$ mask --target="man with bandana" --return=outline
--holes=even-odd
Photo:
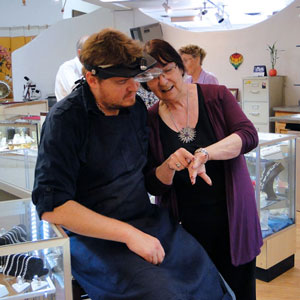
[[[43,125],[36,169],[34,187],[32,198],[42,219],[52,223],[62,225],[67,231],[70,238],[72,273],[75,278],[93,300],[116,300],[120,299],[137,300],[201,300],[234,299],[228,287],[203,249],[175,220],[171,219],[167,211],[150,203],[145,186],[143,171],[147,161],[148,138],[147,119],[147,110],[142,100],[135,96],[141,82],[160,75],[151,71],[156,62],[149,56],[144,56],[141,47],[123,33],[112,29],[105,29],[94,34],[85,42],[80,58],[84,66],[83,72],[85,79],[72,93],[52,108]]]

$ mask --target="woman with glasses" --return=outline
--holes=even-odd
[[[186,230],[192,234],[203,246],[229,285],[235,293],[238,300],[256,299],[255,284],[255,263],[262,244],[262,239],[254,191],[243,154],[257,147],[258,137],[255,128],[241,110],[236,100],[225,86],[184,83],[184,65],[180,56],[170,44],[162,40],[155,39],[146,43],[144,50],[158,61],[152,73],[157,75],[144,86],[154,92],[160,101],[149,109],[150,141],[149,159],[146,171],[146,185],[150,193],[156,196],[156,203],[162,206],[167,206]]]
[[[217,79],[214,74],[206,71],[202,68],[203,61],[206,56],[206,51],[202,48],[196,45],[187,45],[179,49],[180,54],[187,74],[190,75],[185,81],[189,83],[212,84],[219,84]]]

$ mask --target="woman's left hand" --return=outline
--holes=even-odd
[[[196,182],[196,179],[197,175],[201,177],[207,184],[212,185],[212,181],[208,175],[206,173],[206,169],[205,164],[207,161],[207,156],[202,153],[195,153],[194,157],[196,157],[194,159],[189,165],[188,169],[190,178],[192,184],[193,186]]]

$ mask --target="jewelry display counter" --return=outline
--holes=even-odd
[[[12,102],[0,103],[0,114],[5,115],[35,115],[39,116],[40,112],[43,111],[48,111],[48,101],[46,100],[34,100],[36,101],[31,101],[23,102],[25,101]]]
[[[37,215],[35,208],[30,199],[24,199],[10,201],[0,202],[1,235],[0,238],[0,299],[10,300],[21,299],[49,299],[68,300],[72,299],[69,239],[61,228],[40,220]]]
[[[296,143],[296,136],[284,134],[259,133],[259,144],[257,148],[245,155],[246,160],[255,191],[258,211],[259,215],[264,243],[261,250],[261,254],[257,257],[257,278],[265,281],[269,281],[294,266],[294,255],[296,251],[295,203],[296,193],[295,171]]]
[[[34,173],[37,156],[37,150],[25,149],[16,149],[18,150],[4,151],[0,151],[0,163],[1,167],[0,178],[0,189],[4,190],[18,197],[23,198],[29,197],[33,187],[34,177]]]
[[[40,130],[40,116],[22,115],[0,115],[0,152],[2,151],[22,149],[36,149],[39,142]]]
[[[0,164],[1,168],[0,177],[0,189],[4,190],[18,197],[23,198],[29,197],[33,186],[34,171],[37,155],[37,149],[39,141],[40,123],[39,117],[25,115],[0,115]]]

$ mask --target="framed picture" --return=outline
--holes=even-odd
[[[256,65],[258,66],[254,66],[253,75],[256,76],[267,76],[266,66],[264,65]]]
[[[229,89],[233,95],[236,99],[238,102],[238,88],[229,88]]]

